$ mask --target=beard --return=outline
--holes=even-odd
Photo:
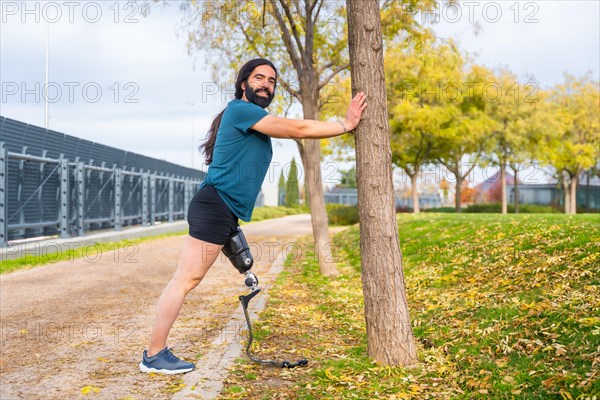
[[[245,92],[247,99],[251,102],[255,104],[264,109],[269,106],[272,101],[274,97],[274,93],[271,93],[268,89],[264,88],[260,88],[255,91],[253,88],[247,85]],[[267,94],[267,98],[257,94],[257,92],[260,92],[263,91]]]

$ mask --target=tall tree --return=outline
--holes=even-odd
[[[303,118],[320,120],[320,108],[328,101],[333,89],[328,86],[337,75],[348,68],[346,41],[345,20],[340,3],[320,0],[264,0],[260,2],[252,1],[224,0],[216,2],[191,1],[184,4],[185,19],[189,37],[189,50],[204,49],[212,53],[216,53],[222,58],[212,65],[214,72],[221,77],[229,75],[241,63],[252,57],[262,57],[271,59],[279,69],[278,84],[288,95],[274,104],[275,111],[287,113],[293,103],[301,103]],[[322,182],[320,140],[296,140],[304,169],[305,193],[309,200],[315,247],[322,274],[332,276],[338,273],[331,254]]]
[[[299,189],[298,174],[297,165],[294,158],[293,158],[290,166],[290,170],[288,176],[285,189],[286,197],[286,206],[293,207],[298,206],[299,202]]]
[[[285,196],[286,185],[283,168],[280,173],[280,175],[278,183],[278,205],[283,205],[286,203],[281,201],[281,195],[284,194]]]
[[[391,127],[392,131],[392,161],[410,177],[414,214],[419,212],[418,180],[421,169],[430,159],[430,152],[434,138],[449,118],[447,106],[447,94],[442,92],[441,88],[446,88],[459,80],[462,73],[463,60],[455,46],[451,43],[437,42],[434,37],[424,37],[418,42],[403,42],[397,45],[393,45],[386,51],[386,68]]]
[[[353,92],[362,91],[367,94],[368,106],[363,114],[363,119],[356,132],[357,173],[362,277],[369,356],[379,362],[389,365],[410,365],[418,361],[408,308],[394,203],[390,140],[383,55],[383,42],[380,18],[379,0],[347,0],[348,32]]]
[[[525,83],[519,82],[516,76],[507,69],[499,69],[495,75],[494,85],[495,94],[491,101],[487,101],[486,112],[496,122],[495,128],[492,132],[492,146],[487,155],[490,160],[499,167],[501,184],[501,207],[503,215],[507,213],[506,172],[507,166],[512,168],[514,176],[515,212],[518,212],[518,172],[525,161],[532,159],[535,155],[538,144],[537,138],[541,128],[537,114],[542,103],[542,94],[531,78]]]
[[[579,78],[566,74],[565,83],[556,86],[551,98],[554,108],[554,117],[557,121],[558,128],[550,138],[552,143],[546,155],[546,161],[555,167],[558,177],[563,184],[565,199],[565,213],[570,214],[576,214],[576,194],[580,177],[584,171],[594,166],[600,157],[600,123],[598,117],[598,109],[600,102],[600,96],[599,83],[591,79],[590,74]]]
[[[432,156],[455,176],[455,208],[457,212],[461,212],[461,189],[463,183],[481,161],[484,153],[490,145],[490,133],[494,130],[495,122],[486,114],[486,106],[489,99],[486,89],[486,83],[494,81],[490,76],[490,71],[480,66],[474,65],[464,77],[454,84],[461,90],[458,94],[446,95],[448,119],[443,123],[443,127],[437,132],[432,150]]]
[[[276,112],[289,111],[292,104],[297,101],[301,104],[304,118],[319,119],[321,107],[332,101],[339,101],[338,89],[331,83],[349,67],[347,48],[346,18],[343,2],[323,0],[241,0],[195,1],[178,3],[184,14],[183,28],[188,34],[188,50],[204,49],[211,55],[220,56],[211,64],[216,79],[222,81],[250,57],[256,56],[269,58],[278,66],[279,74],[278,84],[289,94],[283,101],[273,101]],[[337,270],[331,256],[320,166],[321,158],[319,140],[297,140],[304,171],[304,191],[311,210],[313,233],[321,272],[326,275],[337,275]],[[418,38],[423,26],[415,16],[425,7],[434,7],[437,0],[385,0],[383,4],[382,14],[386,35],[392,37],[404,33],[410,38]],[[168,0],[147,0],[143,9],[148,14],[151,4],[170,4]]]
[[[342,175],[340,182],[339,187],[346,188],[357,188],[356,175],[356,167],[354,166],[349,169],[350,170],[345,171],[341,171],[341,175]]]

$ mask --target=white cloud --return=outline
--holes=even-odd
[[[491,67],[507,66],[522,78],[526,74],[533,74],[542,87],[549,87],[562,81],[563,71],[580,76],[590,70],[598,78],[600,67],[600,1],[565,0],[547,1],[505,1],[467,2],[471,6],[461,5],[462,15],[456,22],[449,22],[457,18],[440,13],[441,21],[434,29],[440,36],[456,38],[463,49],[477,54],[476,60]],[[480,24],[482,31],[478,36],[474,35],[472,25],[476,22]],[[500,16],[496,17],[495,9],[500,10]],[[495,5],[484,10],[485,5]]]

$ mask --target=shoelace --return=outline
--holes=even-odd
[[[167,348],[167,349],[164,354],[165,359],[170,362],[177,362],[181,360],[173,354],[171,348]]]

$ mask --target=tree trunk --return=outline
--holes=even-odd
[[[575,173],[571,178],[570,186],[571,194],[571,204],[570,211],[573,216],[577,213],[577,197],[576,195],[579,178],[579,174]]]
[[[418,174],[416,171],[414,174],[410,176],[411,180],[411,185],[413,204],[413,213],[416,214],[420,212],[419,198],[418,191]]]
[[[592,172],[590,169],[586,174],[587,181],[586,182],[586,212],[589,213],[590,213],[590,180],[592,173]]]
[[[461,203],[461,190],[463,179],[459,171],[455,171],[457,172],[454,172],[456,178],[455,195],[455,209],[456,213],[460,213],[462,212]]]
[[[321,166],[321,161],[320,140],[306,139],[300,148],[305,175],[305,187],[308,194],[308,200],[310,208],[314,242],[315,244],[315,253],[318,258],[321,274],[328,276],[337,276],[338,272],[332,254],[332,249],[329,238],[327,215],[325,207],[322,181]],[[302,103],[303,107],[304,119],[318,119],[318,112],[315,100],[305,98]]]
[[[515,195],[514,201],[514,205],[515,209],[514,210],[515,214],[519,214],[519,203],[520,199],[519,194],[519,169],[517,166],[514,170],[514,197]]]
[[[569,180],[565,171],[564,171],[560,173],[562,177],[561,182],[563,187],[564,195],[564,210],[567,215],[571,214],[571,201]]]
[[[388,365],[408,366],[418,361],[406,297],[401,254],[398,238],[398,227],[395,214],[390,141],[383,56],[383,45],[378,0],[347,0],[348,30],[353,93],[360,91],[366,92],[368,105],[356,132],[356,153],[362,277],[369,356],[376,361]]]
[[[506,187],[506,162],[502,161],[500,164],[501,189],[501,202],[502,206],[501,213],[503,214],[507,214],[507,208]]]

